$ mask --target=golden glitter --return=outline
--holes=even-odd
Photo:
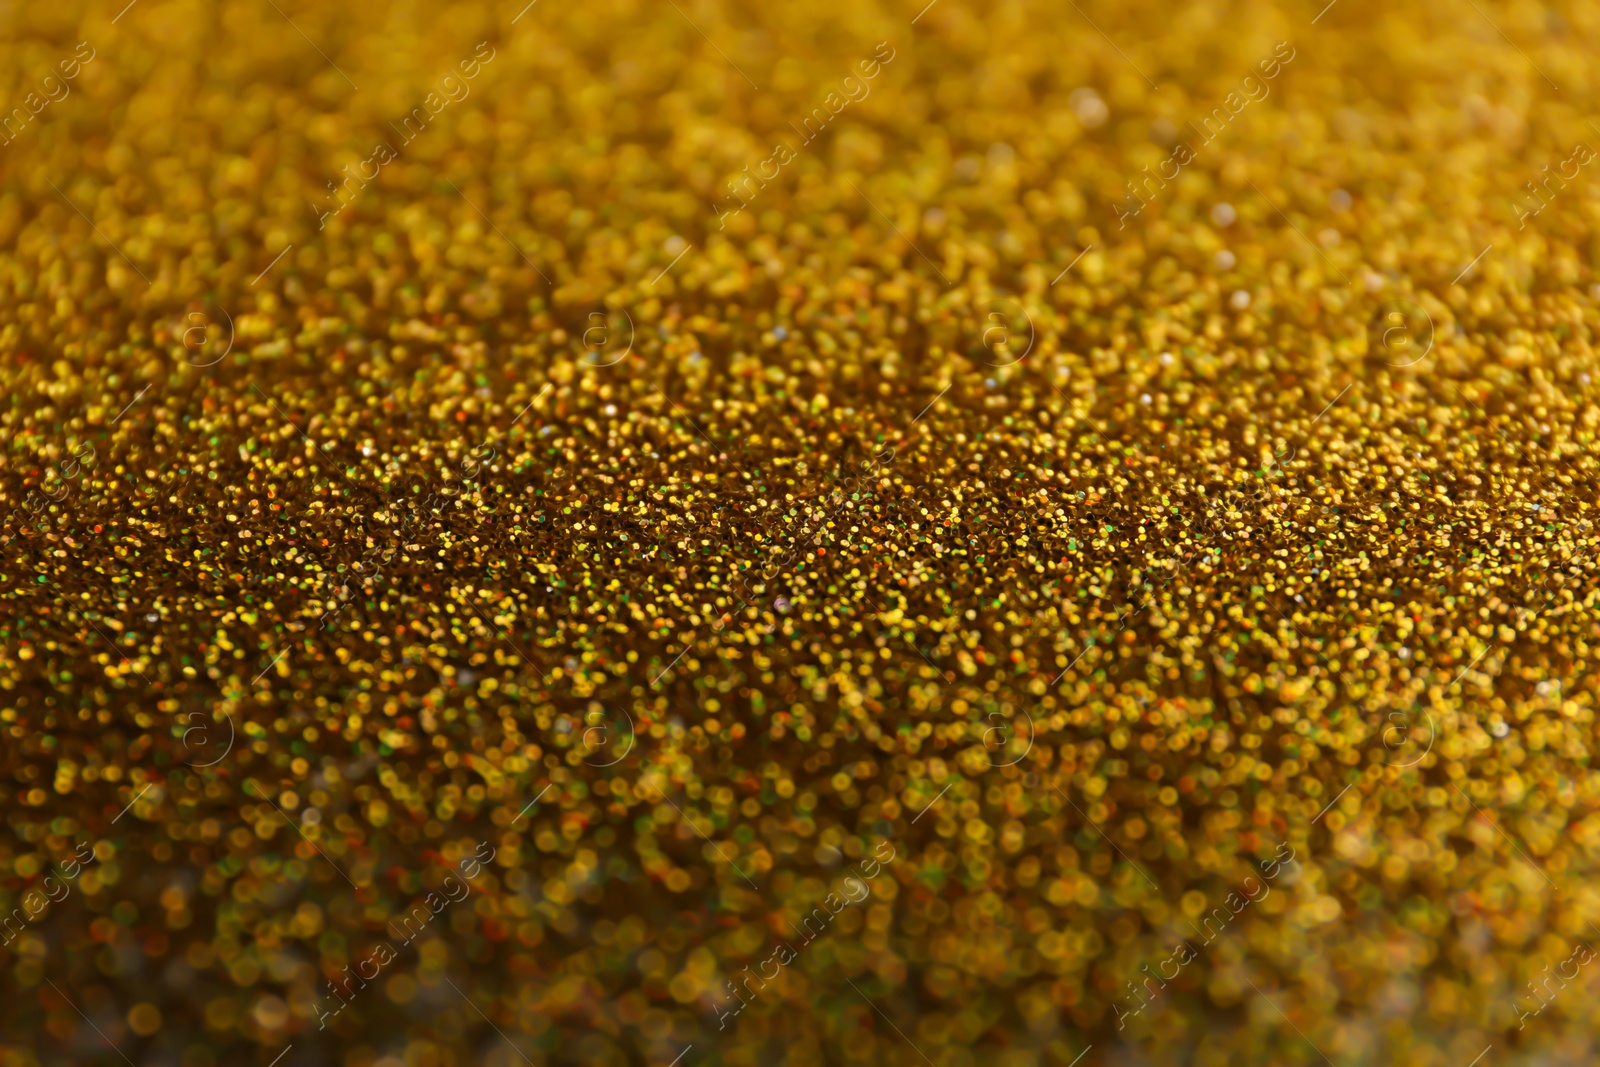
[[[16,990],[0,1014],[0,1063],[451,1065],[457,1063],[1316,1064],[1468,1065],[1487,1048],[1552,1063],[1595,1040],[1578,974],[1593,955],[1598,782],[1591,773],[1597,628],[1595,189],[1583,10],[1398,11],[1355,0],[1311,10],[1018,5],[456,5],[438,9],[142,0],[119,10],[24,5],[7,13],[0,181],[0,728],[1,732],[0,962]]]

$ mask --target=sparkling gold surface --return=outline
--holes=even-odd
[[[0,7],[0,484],[0,770],[0,1065],[503,1064],[1502,1065],[1593,1062],[1600,784],[1590,770],[1596,679],[1596,369],[1594,4],[1234,5],[510,3],[503,5],[71,2]]]

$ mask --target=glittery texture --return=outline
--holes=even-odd
[[[432,1067],[529,1064],[1467,1067],[1592,1061],[1599,782],[1593,776],[1597,554],[1594,219],[1591,8],[1516,6],[1265,5],[532,3],[454,5],[138,2],[9,6],[0,22],[0,766],[0,1063]]]

